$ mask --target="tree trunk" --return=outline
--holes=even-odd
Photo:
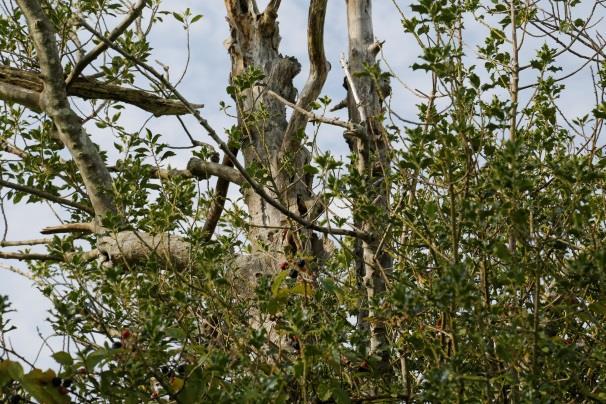
[[[374,40],[372,17],[372,0],[346,0],[349,44],[349,58],[348,109],[351,122],[363,125],[366,129],[365,136],[353,138],[352,150],[356,159],[356,168],[364,180],[368,191],[366,203],[370,203],[382,211],[388,211],[388,186],[385,182],[389,168],[388,142],[380,117],[382,113],[381,91],[372,76],[358,74],[365,71],[365,66],[374,66],[378,45]],[[363,273],[363,284],[365,288],[369,306],[368,311],[368,326],[370,330],[370,355],[377,354],[382,358],[382,367],[388,368],[388,357],[385,328],[375,310],[386,287],[386,275],[392,267],[391,257],[382,248],[380,238],[384,231],[384,224],[374,216],[363,216],[354,206],[354,216],[361,229],[371,235],[370,239],[362,241],[362,259],[359,265],[359,271]]]
[[[263,86],[256,86],[247,90],[237,99],[239,128],[242,134],[242,150],[246,168],[259,166],[267,170],[271,179],[265,185],[267,192],[294,213],[302,217],[308,217],[307,202],[312,199],[311,185],[303,174],[303,166],[310,161],[310,152],[299,144],[287,154],[281,153],[284,144],[290,144],[288,136],[292,136],[286,116],[286,106],[267,92],[271,90],[294,104],[297,92],[293,84],[293,78],[302,70],[299,63],[295,58],[282,56],[279,52],[280,39],[277,18],[277,2],[271,2],[264,12],[259,12],[254,2],[242,0],[226,0],[226,4],[231,36],[227,42],[232,64],[232,81],[252,67],[261,70],[264,75]],[[311,231],[300,229],[292,232],[291,221],[282,213],[268,203],[250,188],[244,188],[243,193],[250,217],[249,239],[252,244],[253,255],[269,257],[271,263],[269,274],[279,267],[280,261],[299,256],[309,256],[313,253],[312,245],[315,237]],[[263,109],[267,118],[260,120],[254,116]],[[311,96],[312,100],[316,98],[316,94]]]

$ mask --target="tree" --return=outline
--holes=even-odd
[[[54,353],[57,369],[23,371],[28,361],[4,343],[0,374],[1,393],[5,399],[45,402],[232,402],[603,401],[606,351],[603,326],[606,313],[604,161],[601,138],[605,112],[606,62],[599,22],[604,3],[581,4],[577,1],[417,1],[408,10],[393,0],[407,40],[415,42],[420,55],[412,70],[425,73],[430,90],[412,90],[418,98],[417,117],[402,118],[390,105],[392,76],[378,60],[383,44],[373,35],[372,0],[345,0],[349,54],[341,59],[345,99],[337,104],[322,94],[330,67],[323,48],[327,0],[308,1],[307,42],[310,72],[300,92],[293,84],[302,67],[297,59],[280,54],[280,1],[224,0],[230,36],[226,43],[232,66],[223,111],[235,121],[222,135],[178,89],[178,81],[151,66],[148,35],[155,25],[173,17],[187,29],[202,18],[189,11],[168,11],[159,0],[77,2],[19,0],[4,3],[0,20],[0,95],[5,113],[2,118],[2,196],[13,204],[46,202],[59,207],[60,224],[40,230],[53,238],[1,242],[3,246],[23,246],[24,252],[2,252],[0,258],[28,261],[32,278],[54,305],[52,325],[69,347]],[[188,167],[168,167],[176,146],[147,128],[133,134],[121,126],[121,112],[135,106],[157,117],[171,114],[191,142]],[[589,111],[578,117],[566,111],[565,84],[574,78],[595,95]],[[341,127],[349,153],[343,157],[318,150],[315,134],[331,126]],[[106,149],[94,144],[91,131],[105,128],[114,135],[113,147]],[[3,342],[11,328],[5,317],[11,304],[3,298],[0,307]],[[183,118],[190,115],[214,143],[204,143]],[[468,27],[485,30],[479,42]],[[347,108],[347,119],[336,118],[337,108]],[[44,245],[46,252],[29,252],[31,245]],[[209,193],[199,186],[206,182],[214,187]]]

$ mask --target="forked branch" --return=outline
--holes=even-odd
[[[25,17],[41,70],[44,88],[41,94],[41,107],[53,120],[58,132],[60,139],[69,151],[81,175],[96,216],[99,220],[108,214],[113,214],[117,212],[112,191],[112,179],[98,150],[84,130],[76,113],[72,110],[68,100],[65,86],[64,75],[52,25],[42,8],[41,3],[35,0],[16,0]]]

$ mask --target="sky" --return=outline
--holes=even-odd
[[[179,88],[191,102],[205,104],[202,114],[220,134],[234,122],[219,110],[219,101],[230,101],[225,91],[230,69],[228,55],[223,43],[228,36],[223,0],[182,0],[164,2],[163,9],[178,12],[190,7],[193,14],[202,14],[203,18],[192,27],[190,40],[191,58],[186,77]],[[18,329],[10,334],[10,341],[16,350],[31,360],[40,354],[36,365],[45,368],[54,366],[48,347],[44,346],[39,335],[49,336],[52,332],[43,320],[48,317],[49,305],[28,279],[0,268],[0,295],[8,295],[16,312],[9,316]],[[386,41],[383,55],[405,86],[427,92],[429,81],[424,73],[412,71],[410,67],[418,57],[418,49],[411,38],[404,35],[398,13],[391,0],[375,0],[373,7],[376,39]],[[340,54],[347,52],[345,1],[329,0],[325,37],[326,52],[332,67],[323,93],[338,103],[346,94],[342,87],[343,75],[338,62]],[[307,0],[283,0],[279,18],[282,38],[281,53],[295,57],[302,63],[302,71],[296,79],[297,88],[301,88],[307,77],[306,32]],[[157,60],[170,67],[170,77],[179,77],[185,66],[187,58],[186,33],[174,19],[166,17],[165,22],[156,26],[149,37],[153,50],[150,61]],[[6,204],[9,221],[7,240],[20,240],[40,237],[39,230],[46,225],[57,224],[57,219],[45,204],[15,206]],[[592,102],[586,88],[589,78],[587,73],[580,73],[563,97],[567,99],[565,109],[576,116],[589,109]],[[166,142],[175,145],[188,145],[188,140],[173,116],[150,120],[148,127],[156,133],[162,133]],[[394,79],[392,107],[401,116],[415,121],[415,104],[420,102],[400,83]],[[338,154],[345,153],[346,147],[340,130],[325,127],[319,139],[320,147]],[[470,18],[467,22],[469,29],[465,45],[467,57],[474,58],[475,43],[482,40],[487,33],[487,29]],[[125,128],[136,131],[150,115],[135,108],[128,108],[122,116]],[[90,131],[96,143],[107,150],[114,141],[110,135],[91,126]],[[198,140],[213,143],[190,118],[186,118],[187,125]],[[190,155],[183,151],[170,161],[173,167],[184,168]],[[565,59],[566,68],[573,71],[579,61]],[[406,13],[410,11],[409,0],[397,2]],[[14,265],[23,269],[21,264],[0,259],[0,265]],[[62,341],[50,338],[50,345],[57,348]],[[259,1],[261,9],[267,1]]]

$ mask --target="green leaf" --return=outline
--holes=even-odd
[[[284,270],[277,274],[272,283],[271,289],[272,293],[273,296],[276,297],[281,286],[285,279],[288,275],[288,271]]]
[[[17,362],[12,361],[8,360],[0,361],[0,389],[5,385],[12,380],[20,380],[23,376],[23,370],[21,365]]]
[[[97,365],[108,357],[108,352],[105,348],[101,348],[95,351],[94,351],[88,355],[85,359],[85,361],[86,367],[91,369],[97,366]]]
[[[172,14],[175,19],[180,22],[183,22],[184,21],[182,16],[179,14],[175,12],[172,13]]]
[[[73,364],[73,360],[70,354],[66,352],[62,351],[58,351],[60,352],[55,352],[52,356],[58,363],[65,366],[69,366]]]
[[[596,302],[589,305],[589,309],[593,312],[597,314],[606,315],[606,306],[605,306],[602,304]]]
[[[180,391],[177,396],[177,401],[180,403],[192,403],[199,402],[200,398],[203,394],[206,387],[204,381],[204,374],[202,368],[198,367],[189,374],[187,379],[183,387]]]
[[[319,173],[320,172],[319,169],[309,164],[306,164],[303,168],[304,172],[307,174],[309,174],[314,175]]]
[[[606,102],[604,102],[594,108],[592,112],[597,119],[606,119]]]
[[[51,383],[56,376],[55,372],[50,369],[44,372],[39,369],[35,369],[23,376],[22,383],[23,388],[34,398],[41,403],[50,404],[60,404],[69,403],[70,401],[68,396],[61,394],[58,388]]]
[[[332,396],[332,389],[330,384],[325,382],[319,385],[318,390],[318,398],[323,401],[325,401],[329,400]]]

